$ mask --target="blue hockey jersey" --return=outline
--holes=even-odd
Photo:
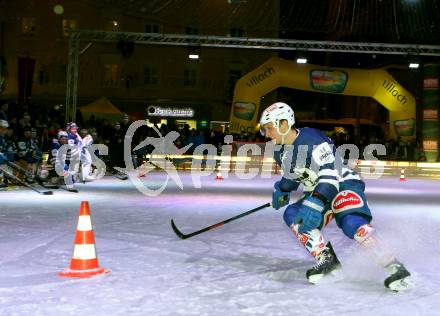
[[[315,192],[323,196],[329,201],[333,199],[339,191],[341,183],[345,181],[354,181],[363,183],[359,175],[355,172],[344,165],[340,156],[336,154],[336,149],[332,141],[321,131],[311,128],[299,128],[297,137],[292,145],[284,145],[274,153],[277,164],[281,166],[283,175],[280,186],[283,191],[292,191],[297,189],[301,183],[304,185],[304,194]]]

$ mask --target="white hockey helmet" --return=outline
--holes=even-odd
[[[57,135],[58,138],[62,138],[63,137],[68,138],[68,133],[64,131],[59,131]]]
[[[74,122],[70,122],[66,124],[66,130],[69,131],[71,130],[69,129],[75,128],[77,129],[78,127],[76,123]]]
[[[1,120],[0,118],[0,127],[7,128],[9,127],[9,125],[7,121],[5,120]]]
[[[294,112],[290,106],[285,103],[281,102],[276,102],[264,110],[261,116],[259,124],[260,124],[260,132],[264,137],[264,132],[263,125],[268,123],[272,123],[277,129],[280,134],[279,128],[281,120],[287,120],[289,127],[294,126],[295,122]]]

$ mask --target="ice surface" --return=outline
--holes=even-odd
[[[343,265],[342,275],[318,285],[307,284],[304,273],[314,262],[297,242],[282,220],[282,212],[268,208],[214,230],[186,240],[177,239],[170,227],[171,217],[185,234],[271,201],[272,184],[276,179],[240,180],[234,177],[217,182],[214,175],[204,178],[201,189],[193,189],[188,172],[181,176],[184,186],[183,192],[172,182],[159,197],[148,197],[139,193],[130,182],[108,177],[96,182],[78,185],[80,194],[58,191],[52,196],[42,196],[27,190],[0,192],[0,315],[222,315],[440,315],[439,239],[440,227],[440,181],[410,179],[406,183],[394,178],[367,181],[367,194],[377,228],[389,245],[412,273],[416,288],[409,292],[397,294],[386,291],[382,284],[384,273],[364,256],[356,244],[344,236],[333,222],[323,232],[331,241]],[[83,199],[90,203],[100,266],[111,269],[111,274],[85,279],[60,278],[57,273],[67,268],[70,262],[79,206]],[[165,173],[154,173],[143,179],[151,187],[159,187],[166,179]]]

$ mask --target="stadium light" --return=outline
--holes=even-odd
[[[305,58],[297,58],[296,62],[299,64],[306,64],[307,63],[307,59]]]
[[[414,69],[419,68],[419,63],[409,63],[409,68],[413,68]]]
[[[189,59],[194,59],[195,60],[199,59],[199,54],[191,53],[188,55]]]

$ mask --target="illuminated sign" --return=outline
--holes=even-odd
[[[426,120],[438,120],[438,110],[432,109],[426,109],[424,110],[423,111],[423,119]]]
[[[423,149],[426,151],[437,151],[438,147],[438,143],[437,140],[423,140]]]
[[[423,84],[424,89],[438,89],[439,87],[439,78],[425,78]]]
[[[153,105],[152,105],[148,107],[147,112],[149,116],[168,117],[193,117],[194,115],[194,110],[191,108],[180,108],[164,107]]]

